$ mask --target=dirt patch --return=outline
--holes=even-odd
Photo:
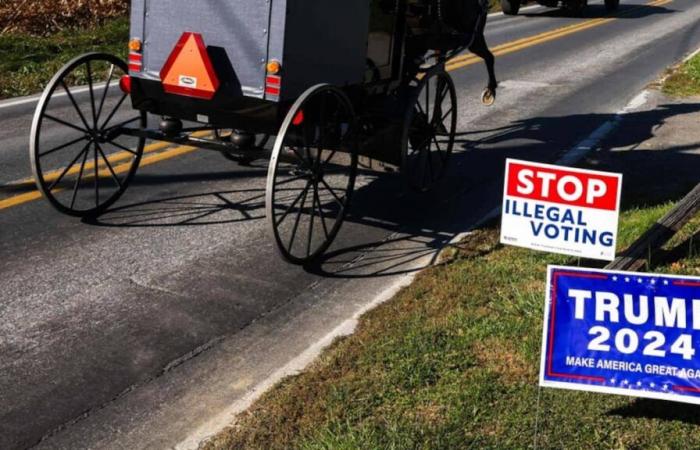
[[[7,33],[27,33],[35,35],[47,35],[65,28],[92,26],[99,25],[110,19],[126,16],[130,2],[126,0],[3,0],[0,4],[0,35]]]

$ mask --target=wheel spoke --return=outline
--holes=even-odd
[[[427,78],[426,81],[425,89],[426,97],[426,122],[430,124],[430,78]]]
[[[421,106],[420,101],[419,98],[416,102],[416,105],[419,111],[423,116],[427,117],[427,115],[423,109],[422,104]]]
[[[82,180],[83,175],[89,151],[84,151],[83,160],[80,168],[79,175],[74,186],[71,200],[70,209],[73,209],[77,198],[77,193]]]
[[[113,146],[137,156],[140,154],[138,152],[125,146],[114,141],[108,141],[107,143],[111,144]]]
[[[124,93],[111,112],[100,128],[103,131],[117,112],[120,107],[127,97],[127,93]]]
[[[280,219],[275,223],[278,228],[283,222],[302,197],[305,197],[312,182],[309,180],[304,188],[290,205]]]
[[[325,187],[333,196],[340,206],[344,208],[345,206],[344,202],[343,201],[327,183],[324,179],[319,180]]]
[[[327,239],[329,238],[329,234],[327,226],[326,221],[318,191],[318,186],[317,183],[314,187],[314,196],[319,208],[319,214],[326,238]]]
[[[308,234],[307,239],[307,259],[311,254],[311,245],[313,234],[314,223],[315,217],[315,206],[316,204],[315,199],[312,199],[311,214],[310,218]],[[317,184],[314,184],[314,193],[317,189]]]
[[[99,107],[97,111],[96,119],[96,123],[98,122],[102,112],[107,96],[110,86],[114,73],[115,67],[113,63],[110,68],[104,90],[101,99]]]
[[[283,181],[277,182],[276,181],[276,186],[279,186],[287,184],[298,180],[301,179],[307,178],[308,176],[307,174],[303,174],[301,175],[295,176],[289,179]]]
[[[43,117],[55,122],[63,125],[86,134],[87,134],[91,133],[86,129],[81,128],[75,125],[63,120],[49,114],[44,113]]]
[[[450,115],[453,113],[453,109],[451,106],[450,109],[443,115],[441,119],[441,123],[444,123],[445,119]]]
[[[79,138],[59,146],[45,152],[41,153],[38,154],[39,158],[44,157],[55,152],[59,151],[77,143],[85,140],[89,138],[86,136],[84,136]]]
[[[327,166],[330,161],[335,155],[337,151],[336,150],[332,150],[329,155],[322,164],[323,167]]]
[[[308,187],[306,188],[302,200],[299,210],[297,214],[295,221],[287,250],[291,253],[292,248],[297,231],[301,216],[303,212],[304,207],[306,199],[308,192]]]
[[[118,186],[120,190],[123,188],[122,184],[106,156],[100,146],[96,142],[96,148],[103,159],[113,179],[114,179]]]
[[[111,126],[110,127],[103,130],[103,132],[107,132],[108,133],[118,128],[122,128],[127,125],[137,121],[142,120],[141,119],[140,115],[131,119],[127,120],[115,125]]]
[[[89,147],[91,143],[91,141],[85,145],[81,151],[67,167],[65,167],[61,174],[57,178],[48,188],[48,192],[51,192],[54,188],[65,176],[68,172],[75,164],[83,154],[89,151]]]
[[[64,80],[61,80],[61,84],[68,97],[74,108],[78,114],[82,122],[85,127],[85,132],[92,128],[88,124],[87,120],[82,112],[70,90],[66,84]],[[49,115],[45,113],[45,117],[49,117]]]
[[[96,208],[99,207],[99,171],[98,158],[97,145],[95,142],[94,147],[94,166],[95,188],[95,202]]]
[[[300,154],[298,149],[295,147],[289,146],[287,147],[292,149],[292,150],[300,161],[301,161],[301,163],[309,169],[311,169],[307,160],[304,156]]]
[[[97,128],[97,119],[95,103],[94,93],[92,72],[92,68],[89,59],[86,62],[88,81],[88,85],[90,97],[92,115],[93,119],[93,124],[94,128]]]

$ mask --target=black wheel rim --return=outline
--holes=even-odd
[[[300,98],[289,113],[275,144],[268,177],[267,198],[267,216],[274,238],[283,257],[292,263],[303,264],[312,261],[321,255],[331,244],[337,235],[346,214],[355,182],[357,163],[353,108],[343,92],[328,85],[312,89]],[[293,119],[300,119],[303,113],[303,121],[299,123]]]
[[[120,90],[119,81],[128,71],[126,64],[115,56],[94,53],[81,56],[68,63],[50,82],[39,102],[32,127],[30,154],[33,170],[38,188],[54,207],[64,213],[77,216],[84,216],[99,213],[115,202],[125,191],[139,164],[146,140],[123,133],[125,128],[146,128],[146,114],[132,109],[127,99],[128,95]]]
[[[404,125],[404,131],[402,143],[402,172],[407,183],[412,189],[423,192],[428,191],[444,177],[454,145],[457,121],[457,104],[455,87],[451,77],[443,70],[435,70],[427,73],[413,90],[413,96],[409,103]]]

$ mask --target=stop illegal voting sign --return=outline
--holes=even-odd
[[[625,272],[551,266],[548,271],[547,292],[543,329],[540,386],[652,398],[700,404],[700,359],[697,354],[700,344],[700,277]]]
[[[580,257],[610,261],[615,258],[622,176],[618,174],[507,159],[501,229],[501,243],[510,245]]]

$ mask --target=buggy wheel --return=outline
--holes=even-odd
[[[457,101],[455,87],[451,76],[439,65],[426,73],[413,89],[404,121],[402,141],[402,163],[401,168],[405,181],[412,189],[424,192],[430,190],[445,174],[454,145],[457,122]]]
[[[509,15],[517,15],[519,11],[520,7],[520,0],[500,0],[501,8],[504,14]]]
[[[146,127],[146,112],[134,111],[126,101],[129,96],[120,89],[122,76],[129,74],[127,65],[115,56],[99,53],[89,53],[76,58],[65,65],[51,80],[39,101],[33,120],[29,147],[32,169],[37,187],[50,204],[63,213],[75,216],[95,215],[109,207],[123,194],[137,170],[145,144],[145,139],[123,133],[127,129],[142,129]]]
[[[328,85],[318,85],[307,90],[294,104],[287,115],[275,142],[268,173],[266,197],[266,213],[270,230],[281,254],[287,260],[296,264],[304,264],[312,261],[328,249],[339,231],[346,214],[354,187],[358,161],[358,155],[355,128],[355,116],[352,104],[341,90]]]
[[[620,0],[605,0],[605,6],[607,11],[612,12],[618,9],[619,8]]]

